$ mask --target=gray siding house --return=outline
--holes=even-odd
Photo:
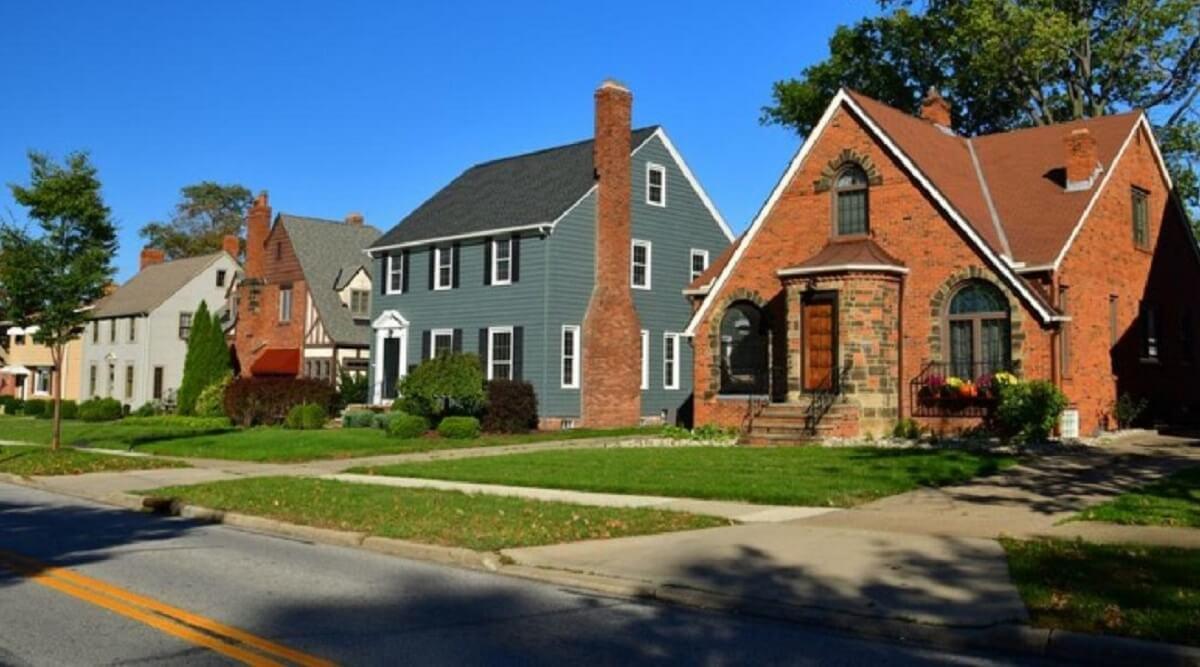
[[[446,351],[479,353],[488,378],[518,378],[534,384],[543,427],[570,427],[581,423],[581,394],[589,383],[580,360],[589,347],[582,326],[596,282],[597,268],[625,272],[641,326],[642,349],[629,349],[626,354],[641,358],[641,413],[643,420],[675,420],[691,396],[691,345],[680,335],[692,311],[683,291],[733,239],[727,226],[661,126],[628,130],[631,185],[627,204],[631,220],[628,259],[597,259],[597,204],[600,188],[593,156],[594,139],[472,166],[371,245],[376,287],[372,307],[372,400],[388,404],[396,395],[396,381],[419,362]]]

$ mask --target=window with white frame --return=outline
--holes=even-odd
[[[631,287],[638,289],[651,289],[651,241],[633,240],[631,250]]]
[[[680,344],[680,334],[666,333],[664,337],[663,376],[663,389],[678,389],[680,378],[679,362]]]
[[[690,254],[690,282],[694,282],[697,279],[708,269],[709,263],[709,251],[701,249],[691,249]]]
[[[388,255],[386,258],[386,290],[388,294],[402,294],[403,286],[404,257],[402,253],[397,255]]]
[[[488,380],[499,379],[509,380],[513,378],[514,346],[513,327],[491,327],[488,331],[488,371],[487,376]]]
[[[641,389],[645,390],[649,389],[650,365],[650,332],[647,330],[641,330],[640,334],[641,342]]]
[[[580,366],[580,327],[576,325],[566,325],[562,327],[561,370],[561,388],[579,388]]]
[[[431,331],[431,340],[430,347],[431,357],[436,357],[452,353],[454,348],[454,331],[451,329],[436,329]]]
[[[191,331],[192,323],[192,313],[188,312],[179,312],[178,335],[181,340],[188,340]]]
[[[446,290],[452,288],[453,278],[453,247],[438,247],[435,252],[435,272],[434,277],[435,281],[434,286],[434,290]]]
[[[48,395],[51,390],[51,368],[39,368],[35,370],[34,381],[34,393],[40,395]]]
[[[653,163],[648,163],[646,174],[646,203],[652,205],[662,207],[666,207],[666,169],[661,165]]]
[[[492,248],[491,285],[506,285],[512,283],[512,238],[492,239]]]
[[[279,290],[278,322],[290,322],[292,315],[292,287],[285,287]]]

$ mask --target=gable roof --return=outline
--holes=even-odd
[[[593,139],[473,165],[427,200],[373,244],[371,248],[382,248],[448,237],[462,237],[550,224],[586,194],[594,186]],[[631,132],[631,150],[635,150],[659,130],[659,126],[647,126]]]
[[[312,300],[327,334],[336,342],[363,345],[370,344],[369,323],[356,323],[337,293],[339,279],[344,273],[352,275],[360,269],[367,269],[369,260],[362,251],[380,236],[379,230],[368,225],[353,225],[343,222],[280,213],[276,223],[284,227],[307,283]]]
[[[229,255],[223,251],[205,255],[180,259],[149,266],[143,269],[120,287],[99,301],[89,314],[89,319],[100,319],[150,313],[221,257]]]

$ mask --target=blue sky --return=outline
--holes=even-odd
[[[121,233],[117,277],[123,281],[134,273],[142,241],[136,231],[147,221],[167,218],[182,186],[203,180],[241,183],[255,191],[267,189],[275,210],[339,219],[351,211],[363,211],[369,223],[386,230],[462,170],[479,161],[587,138],[592,130],[592,90],[607,76],[624,81],[634,92],[634,125],[663,124],[735,232],[744,229],[800,142],[789,130],[759,125],[759,109],[770,100],[771,84],[824,57],[833,27],[878,10],[872,0],[821,3],[641,2],[82,2],[0,2],[0,63],[0,183],[28,182],[28,148],[60,156],[74,149],[90,150]],[[6,187],[0,195],[0,215],[25,219]]]

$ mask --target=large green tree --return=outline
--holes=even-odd
[[[162,249],[169,260],[216,252],[222,248],[222,239],[227,234],[240,236],[245,215],[253,199],[250,190],[238,184],[220,184],[209,180],[181,188],[181,200],[176,206],[170,220],[150,222],[140,230],[140,235],[145,238],[148,245]]]
[[[231,375],[231,363],[230,354],[219,317],[210,313],[206,303],[202,301],[193,316],[187,344],[182,381],[177,397],[177,409],[180,414],[194,414],[196,401],[202,391],[211,385],[222,381]]]
[[[51,353],[54,409],[52,447],[57,449],[60,443],[61,425],[62,366],[65,346],[79,336],[87,318],[85,307],[101,298],[113,275],[111,259],[117,247],[116,229],[101,195],[101,185],[86,153],[71,153],[61,165],[42,153],[30,152],[31,176],[29,186],[10,185],[14,201],[28,209],[27,216],[36,222],[37,231],[9,222],[0,227],[0,307],[0,320],[7,319],[27,328],[36,327],[32,340],[49,348]]]
[[[788,126],[807,136],[838,87],[848,87],[914,113],[926,88],[937,87],[952,105],[956,131],[976,134],[1102,115],[1140,107],[1148,112],[1181,198],[1194,209],[1200,205],[1200,188],[1194,168],[1200,156],[1200,116],[1196,105],[1200,81],[1200,3],[1195,0],[879,0],[884,14],[837,28],[830,41],[830,57],[803,69],[799,77],[775,82],[772,103],[763,109],[762,121]]]

